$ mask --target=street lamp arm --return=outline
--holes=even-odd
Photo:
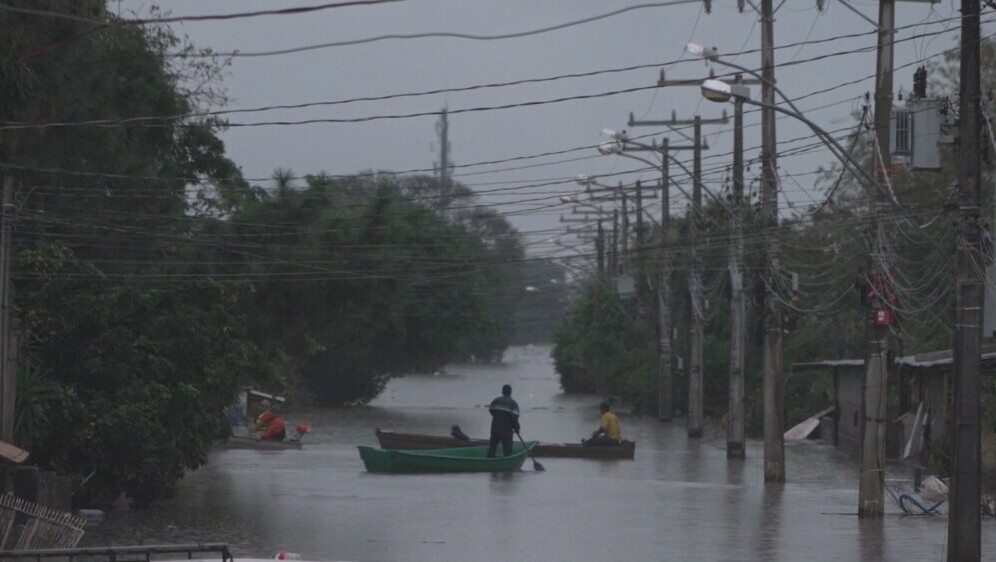
[[[729,212],[733,212],[729,208],[725,201],[715,195],[703,182],[701,188],[713,201],[717,203]],[[675,164],[685,172],[689,177],[694,178],[695,176],[693,172],[689,170],[685,164],[671,154],[667,154],[669,161]],[[616,150],[615,154],[626,157],[646,163],[658,168],[660,164],[653,164],[648,160]],[[672,184],[687,198],[691,200],[692,198],[676,181],[672,180]],[[629,140],[625,143],[645,148],[654,148],[652,146]]]
[[[744,66],[721,59],[714,48],[705,48],[700,45],[691,42],[686,48],[686,51],[701,56],[707,60],[739,71],[749,75],[762,83],[771,87],[783,100],[788,105],[796,112],[800,114],[803,113],[795,105],[791,98],[781,91],[775,83],[767,79],[761,74]]]
[[[651,165],[656,169],[660,169],[660,164],[653,163],[646,159],[623,152],[616,152],[617,155],[632,159]],[[685,165],[672,156],[668,155],[670,161],[676,164],[692,177],[694,177]],[[671,184],[675,186],[686,198],[691,199],[691,197],[678,182],[671,178]],[[638,143],[634,143],[627,141],[631,144],[641,145]]]
[[[792,111],[776,105],[772,105],[746,98],[740,98],[742,102],[759,107],[772,109],[803,122],[824,142],[846,168],[850,165],[854,173],[859,176],[863,183],[871,189],[882,189],[874,178],[854,159],[852,155],[839,144],[831,135],[802,114],[796,111]],[[898,205],[894,198],[886,192],[887,197],[893,205]]]

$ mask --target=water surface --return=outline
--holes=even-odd
[[[357,444],[376,445],[374,427],[445,435],[455,423],[472,437],[486,437],[490,419],[485,406],[509,382],[522,410],[522,437],[547,441],[577,441],[598,426],[597,397],[563,395],[545,345],[511,348],[501,366],[455,365],[438,375],[410,376],[394,380],[370,406],[316,411],[291,416],[290,422],[307,421],[313,429],[301,451],[221,450],[211,453],[210,464],[186,476],[176,498],[146,511],[115,510],[88,531],[83,545],[152,543],[228,542],[237,556],[269,556],[283,548],[311,559],[382,561],[550,560],[855,561],[943,561],[947,523],[944,517],[903,517],[890,501],[888,516],[874,521],[856,518],[858,465],[828,446],[810,441],[786,446],[787,480],[784,484],[764,484],[761,442],[749,441],[746,460],[727,461],[724,434],[714,430],[697,440],[688,440],[682,420],[669,423],[619,412],[624,437],[637,441],[636,460],[539,459],[547,471],[535,472],[528,460],[521,472],[507,474],[387,475],[366,473],[356,450]],[[996,547],[996,521],[983,520],[984,552]],[[889,475],[890,479],[909,477],[898,471]]]

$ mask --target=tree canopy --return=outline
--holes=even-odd
[[[522,246],[517,232],[499,215],[477,205],[467,187],[430,177],[402,177],[386,172],[332,177],[323,173],[296,178],[290,170],[277,169],[272,185],[251,185],[228,157],[219,135],[225,124],[202,111],[224,100],[225,60],[169,56],[178,51],[195,52],[166,26],[117,26],[101,0],[48,2],[47,9],[76,17],[56,18],[0,11],[0,102],[2,174],[16,189],[13,286],[20,347],[16,439],[40,466],[74,476],[81,486],[73,498],[82,505],[107,505],[122,492],[141,505],[169,496],[185,471],[205,463],[211,442],[227,433],[226,410],[244,385],[292,395],[298,403],[332,405],[366,401],[377,395],[389,377],[435,368],[458,359],[498,360],[508,343],[521,283]],[[15,0],[10,5],[31,7],[31,1]]]

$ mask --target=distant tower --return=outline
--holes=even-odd
[[[439,152],[439,160],[434,163],[434,167],[436,176],[442,185],[450,185],[453,166],[449,156],[449,152],[451,147],[448,138],[448,126],[447,109],[444,107],[436,126],[438,136]]]

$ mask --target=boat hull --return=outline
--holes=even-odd
[[[635,455],[635,442],[625,440],[618,446],[601,446],[585,447],[579,444],[569,443],[538,443],[532,450],[533,455],[537,457],[584,458],[595,459],[633,459]],[[486,446],[489,441],[481,439],[460,440],[449,436],[437,436],[389,431],[377,428],[376,433],[379,444],[383,449],[406,450],[415,450],[462,447],[479,446]]]
[[[298,449],[302,449],[302,442],[299,440],[286,440],[282,441],[268,440],[257,440],[251,437],[241,436],[231,436],[227,440],[218,442],[219,447],[227,449],[275,450]]]
[[[371,472],[402,473],[447,472],[502,472],[519,470],[527,457],[529,447],[535,446],[536,442],[526,442],[526,447],[519,443],[514,444],[512,455],[487,458],[487,446],[463,447],[440,449],[407,450],[381,449],[365,446],[358,446],[359,453],[367,470]]]

